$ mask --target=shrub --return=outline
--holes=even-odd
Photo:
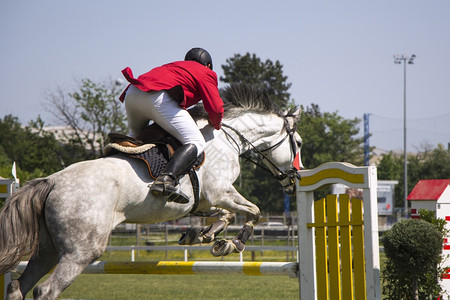
[[[437,298],[441,292],[441,288],[439,284],[439,278],[442,274],[442,270],[439,267],[441,260],[443,233],[434,225],[426,221],[414,219],[404,219],[393,226],[390,230],[386,232],[382,239],[387,260],[385,269],[382,275],[384,285],[383,290],[384,294],[388,296],[388,299],[422,299]]]

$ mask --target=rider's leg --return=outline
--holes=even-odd
[[[144,129],[147,127],[150,120],[150,115],[146,112],[150,109],[146,108],[150,103],[149,98],[149,93],[143,92],[134,86],[131,85],[128,89],[126,93],[125,101],[124,102],[127,116],[129,132],[130,136],[137,138],[139,138]]]
[[[181,203],[189,203],[189,198],[185,194],[181,192],[177,186],[178,177],[185,171],[189,170],[193,165],[197,157],[197,147],[193,144],[185,144],[178,148],[175,152],[162,174],[156,179],[151,187],[152,194],[167,196],[169,201],[173,201]]]
[[[194,144],[197,148],[197,155],[200,155],[203,151],[206,143],[204,138],[197,126],[195,122],[187,111],[179,106],[178,102],[174,101],[165,91],[149,92],[144,92],[131,85],[126,94],[125,103],[131,136],[137,137],[148,124],[149,120],[152,120],[183,144]]]

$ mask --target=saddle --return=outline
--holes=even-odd
[[[108,133],[109,141],[104,150],[105,156],[108,156],[120,153],[127,155],[132,158],[138,159],[146,163],[150,176],[155,179],[163,172],[168,162],[173,154],[181,145],[179,141],[155,123],[147,127],[139,137],[135,138],[117,133]],[[198,156],[193,168],[186,170],[181,174],[188,174],[191,182],[194,196],[194,203],[190,213],[195,214],[199,204],[200,193],[199,182],[197,175],[196,170],[201,167],[205,160],[205,152]]]
[[[106,156],[122,153],[136,159],[142,160],[147,166],[150,175],[154,180],[163,172],[174,151],[180,147],[181,143],[158,125],[155,123],[148,126],[138,138],[134,138],[129,136],[118,133],[112,133],[108,134],[109,142],[105,147],[104,152]],[[193,169],[195,170],[201,167],[205,160],[205,155],[204,152],[198,156]],[[185,170],[182,174],[187,174],[192,170]]]

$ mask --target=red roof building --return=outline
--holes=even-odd
[[[426,209],[435,212],[435,217],[446,220],[446,228],[450,230],[450,179],[444,179],[440,180],[420,180],[408,196],[407,200],[411,201],[411,218],[419,219],[419,209]],[[449,265],[450,261],[450,236],[444,237],[443,246],[443,255],[445,258],[443,265]],[[448,270],[442,277],[441,282],[440,282],[444,290],[450,291],[450,273]],[[450,299],[447,293],[445,299]]]
[[[411,201],[418,200],[432,200],[437,201],[443,194],[446,189],[450,184],[450,179],[441,179],[437,180],[420,180],[408,196],[407,199]]]
[[[436,217],[446,217],[450,220],[450,179],[440,179],[438,180],[420,180],[416,185],[407,198],[407,200],[411,201],[411,218],[419,218],[419,209],[425,209],[437,212],[436,213]]]

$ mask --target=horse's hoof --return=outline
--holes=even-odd
[[[7,292],[6,299],[11,300],[21,300],[24,298],[20,290],[20,284],[18,280],[14,280],[9,284],[7,288]]]
[[[234,249],[235,251],[233,252],[239,253],[244,251],[245,249],[245,244],[243,243],[239,240],[234,240],[232,241],[234,246],[235,246]]]
[[[229,240],[222,239],[222,240],[215,242],[212,247],[210,252],[211,252],[212,255],[216,257],[221,256],[225,256],[231,253],[235,250],[235,245]]]
[[[181,237],[178,242],[179,245],[188,245],[201,244],[202,242],[202,236],[199,235],[199,230],[198,230],[194,228],[189,228]]]
[[[212,236],[207,236],[202,234],[201,236],[202,240],[202,243],[206,243],[204,244],[212,242],[214,239],[214,235]]]

